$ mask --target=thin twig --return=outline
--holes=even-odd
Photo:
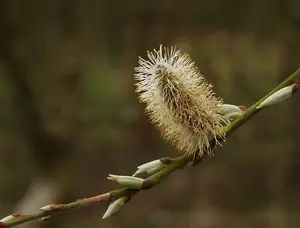
[[[136,194],[142,190],[148,189],[160,183],[161,180],[175,171],[184,167],[192,161],[196,166],[200,160],[201,161],[203,157],[196,161],[191,158],[182,156],[171,159],[168,159],[168,165],[160,171],[153,175],[143,180],[143,184],[141,189],[134,189],[124,188],[112,191],[96,196],[75,201],[68,204],[53,204],[43,207],[37,212],[25,215],[26,214],[13,214],[7,217],[0,222],[0,228],[4,228],[11,227],[30,221],[36,220],[40,220],[44,221],[49,219],[56,212],[74,209],[105,201],[111,201],[115,200],[124,196],[131,197]],[[300,67],[296,72],[291,75],[285,80],[270,92],[264,97],[254,104],[244,112],[242,116],[227,126],[221,131],[225,132],[227,137],[233,132],[249,120],[262,109],[257,108],[260,104],[277,91],[296,82],[296,83],[300,83]],[[216,143],[212,140],[211,144],[213,145]]]

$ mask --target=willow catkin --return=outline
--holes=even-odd
[[[190,57],[174,47],[164,49],[161,45],[159,49],[147,53],[148,60],[139,58],[139,66],[135,68],[136,90],[139,94],[139,98],[141,102],[146,103],[146,112],[149,116],[152,122],[160,131],[163,138],[177,148],[181,152],[186,155],[196,157],[201,156],[205,153],[211,154],[210,140],[214,138],[217,139],[223,136],[217,135],[217,129],[221,127],[227,121],[222,116],[218,114],[222,107],[222,100],[216,97],[212,89],[212,85],[206,82],[205,78],[201,74]]]

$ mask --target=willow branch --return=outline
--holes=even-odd
[[[14,213],[1,220],[0,224],[0,228],[13,227],[20,224],[31,221],[36,220],[46,221],[54,214],[57,212],[70,210],[72,209],[84,207],[106,201],[113,201],[126,196],[126,201],[139,192],[150,188],[159,184],[162,179],[175,171],[184,167],[192,163],[193,166],[197,165],[203,158],[196,160],[189,157],[181,156],[180,157],[160,159],[168,162],[167,164],[163,169],[143,180],[141,187],[139,189],[123,188],[115,190],[96,196],[79,200],[66,204],[53,204],[42,207],[39,211],[28,214],[20,214]],[[237,119],[223,129],[221,130],[226,134],[226,138],[233,132],[244,124],[260,111],[264,109],[258,108],[263,102],[277,91],[294,83],[300,83],[300,68],[296,72],[291,75],[261,99],[254,104],[245,111],[242,116]],[[215,146],[216,142],[212,139],[211,145]]]

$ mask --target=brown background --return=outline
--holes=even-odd
[[[19,1],[15,0],[0,0],[0,214],[0,218],[14,211],[28,212],[50,202],[67,202],[80,198],[98,194],[119,186],[106,180],[107,173],[132,174],[136,166],[160,157],[177,155],[174,149],[162,140],[143,112],[144,105],[138,103],[134,89],[133,70],[139,55],[145,57],[145,50],[156,48],[161,44],[178,46],[190,54],[208,80],[214,84],[216,93],[228,103],[250,105],[300,66],[300,2],[296,0],[226,0],[145,1],[53,0],[44,1],[38,0]],[[216,155],[195,168],[178,172],[158,187],[138,195],[116,215],[105,221],[100,220],[108,204],[103,204],[58,215],[46,224],[33,223],[19,227],[60,227],[64,228],[95,227],[111,228],[122,227],[169,228],[228,227],[235,228],[270,227],[275,228],[300,227],[300,184],[299,133],[300,97],[296,96],[281,106],[263,112],[236,132],[223,147],[216,150]]]

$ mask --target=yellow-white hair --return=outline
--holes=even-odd
[[[221,136],[217,134],[217,129],[221,127],[227,121],[222,116],[218,114],[222,107],[222,100],[216,97],[212,89],[212,85],[207,83],[205,79],[200,73],[195,64],[187,54],[182,54],[181,51],[173,47],[164,49],[161,45],[159,49],[147,53],[148,60],[140,58],[139,65],[135,69],[135,78],[138,82],[136,84],[136,90],[139,94],[139,98],[141,102],[146,103],[146,112],[149,116],[152,122],[160,131],[164,139],[169,142],[185,155],[197,157],[201,156],[205,153],[211,154],[210,140]]]

